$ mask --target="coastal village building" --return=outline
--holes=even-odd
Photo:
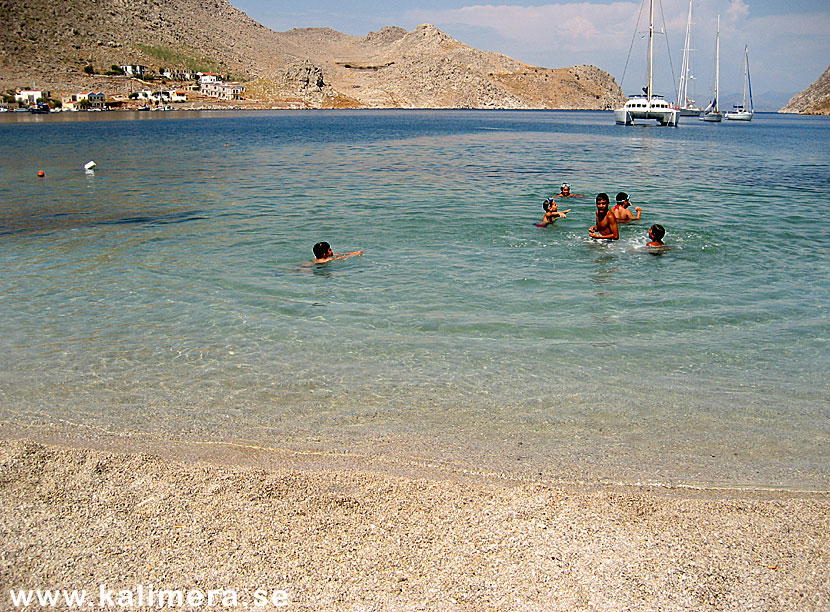
[[[227,83],[219,81],[219,82],[203,84],[200,91],[205,95],[225,100],[241,100],[245,89],[244,85],[237,83]]]
[[[78,94],[80,101],[84,99],[88,100],[90,104],[90,108],[99,108],[103,109],[106,105],[105,93],[99,92],[91,92],[87,92]]]
[[[165,90],[153,92],[153,91],[144,89],[136,93],[138,100],[157,105],[158,104],[162,104],[183,102],[187,101],[186,93],[179,90]]]
[[[95,108],[103,110],[107,108],[106,97],[103,92],[96,92],[91,91],[87,92],[82,92],[62,97],[62,108],[65,110],[80,110],[80,103],[85,100],[89,100],[89,108]]]
[[[140,78],[144,78],[146,74],[147,67],[143,65],[120,65],[121,70],[127,75],[131,76],[135,76]]]
[[[200,77],[200,90],[203,95],[214,97],[225,100],[241,100],[245,89],[244,85],[237,83],[227,83],[216,78],[219,75],[209,74],[205,74]]]
[[[50,97],[50,92],[41,90],[26,90],[24,89],[15,94],[15,101],[21,104],[31,105],[35,104],[39,100],[45,100]]]
[[[163,76],[171,80],[182,81],[189,81],[194,79],[194,74],[188,71],[178,71],[167,69],[162,72]]]

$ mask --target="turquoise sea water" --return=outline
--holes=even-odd
[[[195,440],[247,440],[271,446],[380,454],[527,477],[827,489],[830,484],[830,408],[828,320],[830,245],[830,119],[758,114],[752,122],[712,125],[686,118],[678,128],[615,126],[610,112],[355,111],[351,112],[115,113],[2,117],[0,180],[0,418],[5,424],[81,428]],[[588,239],[596,192],[621,190],[643,209],[643,220],[621,228],[621,240],[608,246]],[[544,200],[564,181],[587,196],[558,202],[574,212],[548,229],[537,228]],[[336,251],[365,250],[364,256],[306,268],[318,240],[328,240]],[[664,224],[670,250],[657,256],[642,249],[650,224]],[[93,176],[82,169],[90,159],[98,164]]]

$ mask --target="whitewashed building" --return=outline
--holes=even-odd
[[[163,76],[167,78],[172,80],[183,81],[189,81],[194,79],[194,74],[188,71],[180,71],[169,69],[165,69],[162,73]]]
[[[42,90],[31,90],[25,89],[15,93],[15,101],[19,103],[30,105],[34,104],[39,100],[44,100],[50,97],[50,92]]]
[[[138,100],[153,104],[165,104],[175,102],[186,102],[187,100],[186,93],[178,90],[162,90],[153,92],[153,91],[145,89],[137,92],[137,96]]]
[[[201,87],[201,91],[204,95],[214,97],[225,100],[241,100],[246,87],[239,83],[226,83],[218,80],[217,82],[203,83]]]
[[[130,76],[135,76],[140,78],[144,78],[146,74],[147,67],[143,65],[120,65],[121,70],[126,74]]]

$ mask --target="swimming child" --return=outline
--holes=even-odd
[[[651,247],[660,246],[664,246],[662,240],[666,232],[662,225],[658,224],[653,224],[649,229],[648,236],[652,240],[645,245]]]
[[[545,227],[555,222],[556,218],[565,218],[567,213],[573,209],[569,209],[564,211],[558,211],[558,206],[553,198],[547,198],[543,204],[543,208],[545,212],[543,220],[535,225],[539,227]]]
[[[566,183],[562,183],[560,187],[560,192],[556,197],[584,197],[584,194],[577,194],[571,193],[570,188],[571,190],[570,184]]]
[[[335,260],[343,259],[351,256],[364,254],[362,250],[348,253],[344,253],[334,254],[328,242],[323,241],[316,243],[313,247],[313,252],[316,258],[310,263],[315,264],[320,264]]]

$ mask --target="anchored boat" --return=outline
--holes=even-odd
[[[653,93],[653,49],[654,27],[654,0],[650,0],[649,24],[648,61],[648,81],[647,86],[643,88],[644,93],[631,96],[624,106],[614,111],[615,121],[618,124],[630,125],[637,121],[643,120],[648,121],[657,121],[660,126],[677,126],[678,111],[661,96]]]
[[[719,14],[718,17],[718,26],[716,38],[716,61],[715,78],[714,95],[713,99],[704,111],[700,117],[701,120],[709,122],[721,122],[723,117],[723,116],[718,107],[719,85]]]
[[[754,115],[748,57],[748,49],[745,45],[744,83],[742,104],[733,106],[733,110],[724,113],[724,117],[729,120],[751,121]],[[749,104],[747,108],[747,99]]]
[[[695,78],[691,73],[691,46],[692,4],[692,0],[689,3],[689,8],[682,59],[679,84],[678,99],[678,111],[680,116],[700,116],[701,110],[689,96],[689,85]]]

